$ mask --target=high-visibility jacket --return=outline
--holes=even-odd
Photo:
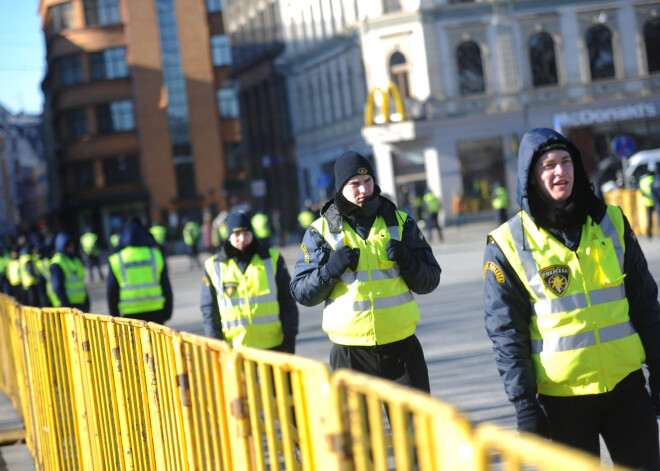
[[[654,180],[654,176],[652,174],[648,174],[640,179],[639,184],[639,188],[642,195],[642,199],[645,206],[654,206],[654,202],[652,196],[651,187]]]
[[[14,287],[22,285],[21,266],[19,259],[10,259],[7,263],[7,270],[6,275],[9,282],[12,287]]]
[[[425,209],[427,213],[438,213],[440,207],[439,200],[432,192],[428,192],[423,195],[423,200],[425,204]]]
[[[493,192],[493,196],[492,205],[493,209],[508,209],[508,192],[506,188],[502,186],[498,186],[500,187],[495,188]]]
[[[98,236],[91,232],[87,232],[81,236],[80,240],[81,246],[83,250],[87,255],[96,256],[100,255],[100,250],[98,249],[97,244]]]
[[[226,223],[227,222],[222,222],[218,227],[218,232],[219,236],[222,241],[227,240],[228,236],[228,229]]]
[[[46,292],[49,299],[54,306],[55,301],[57,297],[52,286],[50,267],[51,265],[51,260],[47,256],[39,260],[38,269],[45,281]]]
[[[166,240],[167,230],[164,226],[160,225],[153,225],[149,230],[152,235],[157,243],[161,246],[165,244]]]
[[[110,236],[110,243],[113,248],[117,248],[119,244],[120,239],[120,235],[115,233]]]
[[[304,210],[299,213],[298,217],[298,221],[300,225],[303,229],[307,229],[314,221],[315,220],[315,216],[313,212],[308,210]]]
[[[189,246],[196,244],[198,240],[200,235],[200,231],[199,224],[193,221],[190,221],[185,224],[183,231],[184,243]]]
[[[34,264],[35,259],[32,254],[21,254],[19,257],[20,268],[21,274],[21,283],[24,288],[28,288],[37,284],[38,280],[34,273],[29,270],[28,266],[28,262],[33,262],[33,270],[36,270],[36,266]],[[36,259],[38,261],[38,255]]]
[[[65,292],[70,304],[81,304],[85,302],[87,298],[87,294],[85,284],[85,274],[84,267],[81,261],[77,258],[72,259],[58,251],[51,259],[51,265],[58,265],[61,269],[65,278]],[[56,295],[53,304],[54,307],[60,307],[62,304],[59,298]]]
[[[111,268],[120,288],[118,308],[121,316],[155,311],[163,309],[165,300],[161,284],[161,278],[164,267],[164,260],[160,250],[153,247],[140,247],[128,246],[116,253],[111,255],[108,260]]]
[[[5,275],[9,258],[8,254],[4,254],[0,255],[0,277]]]
[[[522,212],[490,234],[494,239],[527,289],[532,307],[530,323],[531,357],[534,363],[539,392],[551,396],[574,396],[609,392],[627,375],[639,369],[645,360],[645,353],[639,336],[631,323],[625,290],[623,265],[624,255],[624,221],[621,209],[608,205],[607,212],[600,224],[595,224],[589,217],[583,227],[581,241],[577,251],[572,251],[536,225],[526,213]]]
[[[347,222],[343,221],[343,231],[336,233],[332,233],[325,218],[317,219],[312,226],[316,228],[334,250],[344,245],[360,249],[359,261],[355,271],[348,269],[342,274],[325,302],[322,326],[332,342],[344,345],[361,345],[366,346],[391,343],[407,338],[414,334],[420,313],[413,295],[401,275],[399,265],[389,260],[386,249],[387,243],[390,239],[400,240],[403,229],[403,222],[408,218],[404,212],[396,211],[399,215],[396,224],[388,227],[383,216],[376,217],[367,240],[362,239]]]
[[[276,249],[269,249],[270,259],[263,259],[256,253],[243,274],[234,259],[221,262],[215,255],[206,260],[205,267],[210,276],[217,295],[217,299],[222,325],[223,338],[234,346],[247,346],[257,348],[271,348],[282,344],[284,337],[280,317],[280,310],[276,280],[277,262],[280,255]]]
[[[251,221],[255,234],[257,238],[264,239],[269,238],[272,234],[271,230],[268,223],[268,216],[262,213],[257,213],[252,217]]]

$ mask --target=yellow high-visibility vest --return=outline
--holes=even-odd
[[[136,247],[130,246],[124,248],[120,251],[111,255],[108,260],[120,288],[118,306],[121,316],[161,310],[165,304],[165,299],[161,284],[161,277],[164,266],[163,256],[159,249],[151,247]]]
[[[51,259],[51,265],[59,265],[63,272],[65,279],[65,292],[70,304],[81,304],[85,302],[87,298],[87,294],[85,284],[85,274],[84,267],[79,259],[72,259],[58,251]],[[54,295],[55,299],[52,306],[59,308],[62,304],[58,297]]]
[[[21,283],[24,288],[28,288],[37,284],[37,277],[32,274],[28,269],[28,263],[33,261],[33,256],[30,254],[23,254],[19,256],[19,260],[21,275]],[[36,265],[32,267],[36,269]]]
[[[366,240],[362,239],[347,222],[343,220],[343,231],[333,234],[324,218],[318,219],[312,224],[326,240],[335,251],[343,245],[361,249],[356,271],[348,269],[342,274],[325,303],[322,326],[332,342],[344,345],[362,345],[366,346],[390,343],[404,339],[414,334],[420,315],[418,307],[413,295],[401,275],[399,265],[389,260],[386,249],[387,243],[390,239],[401,240],[403,223],[408,216],[403,212],[397,211],[399,224],[388,228],[382,215],[377,216]]]
[[[231,259],[222,263],[214,256],[206,260],[205,267],[216,291],[222,325],[223,339],[235,346],[245,346],[268,349],[282,344],[284,337],[281,324],[276,279],[277,262],[280,255],[277,250],[269,249],[270,259],[262,259],[258,254],[254,255],[246,270],[242,273],[235,261]]]
[[[21,271],[21,265],[19,259],[10,259],[7,263],[7,278],[11,286],[15,287],[22,284]]]
[[[625,247],[623,239],[624,225],[623,214],[619,208],[608,205],[607,214],[598,226],[589,217],[583,227],[580,245],[576,251],[572,251],[542,229],[538,229],[527,213],[523,212],[490,233],[527,289],[532,307],[530,323],[531,345],[531,356],[534,363],[539,392],[550,396],[574,396],[609,392],[627,375],[639,369],[645,360],[645,353],[641,341],[630,320],[628,302],[625,291],[623,265]]]

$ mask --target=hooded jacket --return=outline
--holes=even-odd
[[[583,222],[588,214],[596,223],[600,223],[606,211],[606,205],[595,196],[585,170],[579,150],[569,141],[559,134],[549,129],[535,129],[525,134],[519,148],[517,199],[520,206],[531,218],[538,227],[543,228],[569,249],[576,250],[580,244]],[[489,237],[484,257],[484,298],[486,331],[492,341],[496,364],[504,384],[507,395],[518,411],[537,405],[537,383],[531,355],[529,324],[532,308],[527,290],[497,244]],[[625,290],[629,305],[629,316],[642,341],[646,355],[646,361],[649,366],[660,364],[660,306],[657,300],[657,286],[648,269],[645,258],[628,221],[624,215],[624,254]],[[542,202],[530,182],[530,176],[537,159],[550,144],[563,146],[571,154],[574,170],[574,180],[573,191],[566,208],[573,204],[574,214],[553,214]],[[486,267],[494,267],[501,272],[501,277],[496,277],[494,271]]]
[[[122,231],[116,253],[129,246],[138,247],[151,247],[160,250],[158,245],[145,227],[139,221],[130,221]],[[173,294],[169,278],[166,260],[161,273],[160,283],[163,294],[165,298],[165,304],[161,310],[146,312],[125,316],[126,317],[139,319],[161,323],[171,318],[173,306]],[[120,289],[118,281],[111,267],[108,267],[107,290],[107,298],[109,313],[114,316],[120,316],[119,305],[119,299]]]
[[[76,308],[84,312],[89,312],[90,304],[89,295],[87,294],[85,302],[81,304],[70,304],[66,293],[65,284],[65,276],[63,271],[58,264],[51,264],[51,282],[53,291],[62,304],[62,307],[69,307]],[[73,240],[67,233],[60,233],[56,236],[55,243],[55,253],[60,253],[71,259],[79,259],[78,255],[75,252],[72,256],[66,252],[65,248],[68,243]]]

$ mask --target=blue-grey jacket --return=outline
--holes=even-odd
[[[537,384],[530,349],[530,334],[529,327],[532,308],[527,290],[518,277],[498,245],[489,237],[484,257],[484,263],[493,262],[503,271],[505,282],[499,284],[491,271],[485,272],[484,289],[485,325],[488,334],[493,343],[496,364],[505,387],[506,394],[519,411],[536,403]],[[648,269],[646,260],[628,221],[624,215],[624,239],[625,249],[624,264],[626,297],[629,303],[629,314],[632,322],[640,336],[647,356],[647,364],[660,366],[660,306],[657,300],[658,288]],[[524,136],[519,149],[517,199],[520,206],[537,224],[538,218],[531,212],[528,197],[529,177],[533,158],[540,149],[553,141],[562,141],[569,147],[574,158],[574,184],[589,188],[590,184],[578,150],[572,143],[559,134],[549,129],[535,129]],[[573,251],[579,246],[582,226],[564,230],[548,229],[554,237]],[[603,204],[599,214],[591,215],[598,224],[604,215],[607,207]]]

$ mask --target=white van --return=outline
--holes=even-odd
[[[651,149],[638,152],[632,155],[624,164],[626,168],[625,171],[626,179],[630,187],[636,187],[639,180],[645,174],[654,172],[656,169],[660,169],[660,149]]]

